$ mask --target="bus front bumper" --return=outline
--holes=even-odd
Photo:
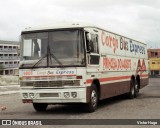
[[[21,92],[22,102],[25,103],[46,103],[50,104],[59,103],[85,103],[87,102],[86,97],[86,88],[69,88],[67,89],[21,89],[21,90],[20,94]]]

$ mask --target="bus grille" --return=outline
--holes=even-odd
[[[74,80],[70,81],[71,80],[67,81],[39,81],[25,82],[20,82],[21,87],[32,87],[30,86],[35,87],[56,87],[71,86],[79,86],[80,85],[80,81],[78,80]]]

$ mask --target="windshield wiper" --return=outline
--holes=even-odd
[[[39,64],[43,59],[47,57],[47,66],[49,66],[49,58],[51,63],[52,63],[52,61],[51,57],[55,59],[57,63],[61,66],[63,66],[63,65],[57,58],[53,53],[52,54],[49,47],[48,46],[48,51],[46,55],[44,56],[33,65],[32,67],[33,69],[36,65],[40,65]]]
[[[51,57],[55,59],[57,63],[61,66],[63,66],[63,65],[53,53],[52,54],[49,46],[48,49],[48,50],[51,63],[52,63]]]
[[[47,57],[47,54],[44,56],[33,65],[32,68],[34,68],[38,63],[38,66],[40,62],[46,57]]]

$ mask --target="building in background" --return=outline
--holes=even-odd
[[[151,77],[155,77],[160,76],[160,49],[148,49],[148,53],[149,63],[150,75]]]
[[[160,58],[160,49],[148,49],[148,56],[149,60],[151,58]]]
[[[18,75],[19,59],[19,42],[11,41],[6,41],[0,40],[0,75]]]

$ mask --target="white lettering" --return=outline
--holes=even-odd
[[[28,121],[28,125],[42,125],[41,121]]]

